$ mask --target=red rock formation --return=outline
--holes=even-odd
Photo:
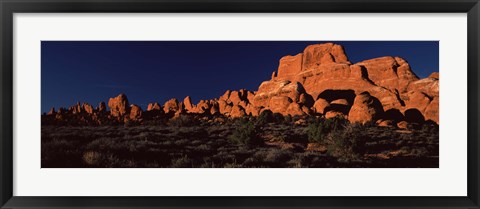
[[[100,102],[97,108],[98,113],[99,112],[103,112],[102,113],[106,111],[106,104],[104,102]]]
[[[218,103],[214,103],[216,104],[212,104],[210,109],[210,113],[211,115],[215,115],[220,113]]]
[[[209,101],[205,100],[200,100],[199,103],[189,112],[201,114],[208,112],[210,112],[211,104]]]
[[[169,100],[164,104],[164,108],[163,109],[166,114],[178,112],[176,111],[179,111],[180,107],[178,100],[175,98],[173,98]]]
[[[162,110],[161,106],[156,102],[154,103],[149,103],[147,107],[147,111],[158,110],[156,111],[161,110]]]
[[[384,87],[392,91],[398,90],[400,92],[405,92],[407,87],[410,82],[418,80],[418,77],[412,72],[408,63],[404,60],[398,57],[379,57],[381,58],[369,59],[355,64],[357,65],[364,66],[367,70],[369,80],[378,86]]]
[[[408,123],[405,121],[401,121],[397,123],[397,127],[401,129],[407,129],[408,127]]]
[[[235,105],[232,108],[232,109],[229,115],[229,116],[234,118],[238,117],[242,117],[246,115],[245,111],[241,106]]]
[[[130,120],[137,121],[142,118],[142,114],[143,112],[141,108],[141,107],[138,106],[134,104],[133,103],[130,107],[130,114],[129,116]]]
[[[320,98],[316,100],[314,104],[313,108],[316,113],[324,114],[325,112],[324,113],[325,108],[329,107],[330,106],[329,102],[324,99]]]
[[[292,102],[293,102],[292,99],[286,96],[273,96],[269,101],[268,107],[272,112],[276,113],[280,113],[286,115],[287,113],[287,109]]]
[[[231,91],[229,90],[228,90],[219,98],[219,100],[226,101],[227,101],[230,95]]]
[[[248,115],[254,116],[258,116],[260,113],[262,109],[261,107],[253,106],[255,105],[248,104],[245,109],[245,113]]]
[[[73,106],[70,107],[69,110],[71,112],[74,114],[79,114],[83,111],[82,110],[81,106],[79,102],[77,102],[77,104]]]
[[[377,121],[377,125],[383,127],[395,127],[395,125],[394,121],[390,120],[384,120],[382,119]]]
[[[431,98],[429,96],[422,92],[418,91],[411,91],[407,93],[408,100],[405,100],[407,108],[409,109],[413,108],[417,109],[421,112],[424,112],[426,108],[430,103],[431,102]]]
[[[302,107],[297,103],[291,103],[288,107],[285,112],[281,113],[284,115],[289,115],[293,116],[298,115],[304,115],[305,113],[304,111],[303,113]]]
[[[342,112],[334,110],[326,112],[325,117],[325,118],[329,119],[337,117],[344,118],[346,118],[345,114]]]
[[[346,106],[350,105],[348,101],[345,99],[337,99],[329,103],[331,104],[346,105],[348,105]]]
[[[219,111],[222,115],[223,114],[229,113],[229,111],[227,111],[227,107],[230,107],[225,100],[219,100],[218,103]],[[231,109],[230,110],[231,112]]]
[[[383,109],[382,105],[379,100],[373,97],[367,92],[364,92],[356,96],[353,104],[348,114],[348,120],[352,123],[360,123],[364,124],[371,121],[375,121],[383,116]]]
[[[94,110],[93,106],[87,103],[83,103],[82,106],[83,110],[85,110],[85,112],[89,114],[93,114],[93,110]]]
[[[110,98],[108,102],[108,107],[109,105],[111,115],[115,117],[120,117],[126,115],[129,111],[129,103],[127,98],[125,94],[121,94],[114,98]]]
[[[231,92],[228,98],[227,102],[233,105],[235,105],[239,104],[242,100],[241,95],[239,91],[231,91]]]
[[[426,120],[431,120],[439,124],[439,97],[435,97],[426,108],[424,112],[425,121]]]
[[[55,115],[56,111],[55,113],[55,107],[54,109],[53,106],[47,114],[48,115]]]
[[[428,77],[428,78],[432,78],[439,79],[439,73],[438,72],[435,72],[431,73]]]
[[[232,117],[241,117],[247,115],[257,116],[264,110],[268,110],[285,115],[320,114],[327,118],[338,117],[344,117],[353,122],[365,123],[371,121],[376,121],[378,125],[406,127],[407,123],[416,123],[427,119],[439,123],[439,73],[432,73],[428,78],[420,79],[415,75],[406,61],[401,58],[388,56],[371,59],[352,64],[348,59],[342,46],[331,43],[308,45],[303,52],[293,56],[288,55],[281,58],[279,62],[278,71],[273,72],[270,80],[262,82],[256,92],[244,89],[236,90],[228,90],[217,99],[207,100],[201,100],[197,105],[193,104],[189,96],[185,97],[182,102],[172,99],[166,102],[163,107],[156,103],[150,103],[142,119],[162,119],[164,111],[171,117],[177,117],[183,113],[211,115],[220,114]],[[142,109],[134,104],[131,109],[125,94],[121,94],[109,100],[110,116],[118,119],[124,116],[129,120],[137,120],[142,118]],[[84,112],[90,115],[97,115],[91,105],[78,103],[68,109],[68,113],[56,113],[59,118],[68,118],[66,114],[76,114],[83,117]],[[98,113],[106,111],[105,103],[100,103],[96,110]],[[94,121],[101,122],[102,118],[96,118],[92,117]],[[50,111],[48,115],[55,115],[54,111]],[[158,114],[152,110],[160,111],[162,114]]]
[[[293,80],[301,71],[302,69],[303,54],[301,53],[294,56],[290,56],[290,55],[282,57],[280,61],[278,69],[278,73],[274,78],[284,79],[289,78]]]
[[[312,107],[315,101],[313,99],[309,94],[303,93],[302,93],[299,98],[298,103],[303,105],[304,106],[308,107]]]
[[[300,83],[293,83],[289,81],[266,81],[261,84],[259,88],[254,97],[253,104],[259,107],[269,107],[270,101],[273,97],[278,96],[284,96],[290,98],[294,102],[298,102],[302,93],[306,93],[303,87]]]
[[[184,98],[183,103],[185,107],[185,109],[189,112],[193,110],[194,109],[194,105],[192,103],[190,96],[188,96]]]

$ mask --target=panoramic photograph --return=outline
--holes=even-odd
[[[41,41],[41,168],[439,168],[439,41],[326,41],[313,41]]]

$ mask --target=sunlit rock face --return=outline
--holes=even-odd
[[[143,121],[143,119],[154,119],[174,117],[178,117],[183,114],[197,114],[206,116],[221,115],[228,117],[258,116],[262,111],[267,110],[284,115],[315,115],[328,118],[337,117],[344,117],[353,123],[360,123],[375,122],[384,126],[398,125],[402,121],[412,122],[429,121],[439,124],[439,75],[436,71],[426,78],[420,79],[413,72],[407,61],[399,57],[388,56],[370,59],[355,63],[350,62],[344,48],[340,45],[331,43],[308,45],[303,51],[295,55],[286,55],[279,60],[278,69],[272,73],[271,78],[261,83],[256,91],[250,91],[245,89],[235,90],[228,90],[218,98],[200,100],[196,105],[188,95],[181,102],[174,98],[165,102],[163,106],[156,102],[149,104],[145,112],[137,105],[130,105],[126,95],[122,94],[108,100],[108,110],[102,101],[96,109],[86,103],[74,105],[67,109],[63,108],[53,109],[46,115],[67,120],[72,115],[81,116],[84,120],[99,124],[109,120],[124,121]]]

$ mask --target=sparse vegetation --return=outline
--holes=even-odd
[[[345,125],[342,129],[333,130],[333,132],[328,135],[327,144],[328,142],[328,152],[331,156],[336,157],[339,161],[344,162],[348,162],[361,161],[365,153],[365,146],[368,136],[365,135],[366,129],[363,125],[356,124]]]
[[[259,123],[259,118],[251,117],[228,119],[221,123],[195,117],[173,119],[165,123],[148,125],[132,124],[126,127],[122,125],[88,126],[42,126],[42,167],[164,167],[187,168],[194,167],[211,168],[222,167],[231,168],[292,167],[296,168],[313,167],[438,167],[438,126],[434,124],[425,124],[411,130],[398,130],[394,128],[382,127],[371,125],[350,124],[339,118],[332,119],[287,117],[279,122],[272,113],[272,122]],[[309,143],[320,144],[326,148],[326,153],[307,149]],[[294,123],[299,120],[307,121],[305,125]],[[269,115],[264,115],[268,122]]]
[[[258,136],[258,133],[256,125],[251,121],[247,119],[242,119],[237,121],[235,125],[236,129],[232,132],[234,133],[229,137],[233,142],[244,145],[249,146],[257,146],[263,144],[263,140]]]
[[[325,141],[328,135],[332,132],[337,131],[343,129],[346,124],[348,123],[345,119],[336,117],[336,118],[328,119],[320,118],[318,119],[314,119],[308,127],[307,129],[308,139],[310,142],[325,143]]]
[[[256,124],[262,126],[266,124],[274,122],[274,118],[273,114],[271,110],[263,110],[260,115],[256,118]]]

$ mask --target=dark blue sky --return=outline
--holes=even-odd
[[[282,56],[299,54],[306,46],[317,43],[332,42],[343,45],[349,60],[353,63],[368,59],[384,56],[398,56],[407,60],[416,74],[421,78],[426,77],[432,72],[439,72],[439,45],[437,41],[41,41],[41,98],[42,112],[46,112],[52,107],[68,107],[78,102],[87,102],[95,106],[101,101],[107,102],[109,98],[122,93],[126,94],[130,102],[145,107],[150,102],[158,102],[162,104],[167,100],[174,97],[181,100],[189,94],[195,103],[202,99],[209,99],[221,96],[227,89],[236,90],[243,88],[256,91],[262,81],[269,80],[272,72],[277,69],[279,60]]]

